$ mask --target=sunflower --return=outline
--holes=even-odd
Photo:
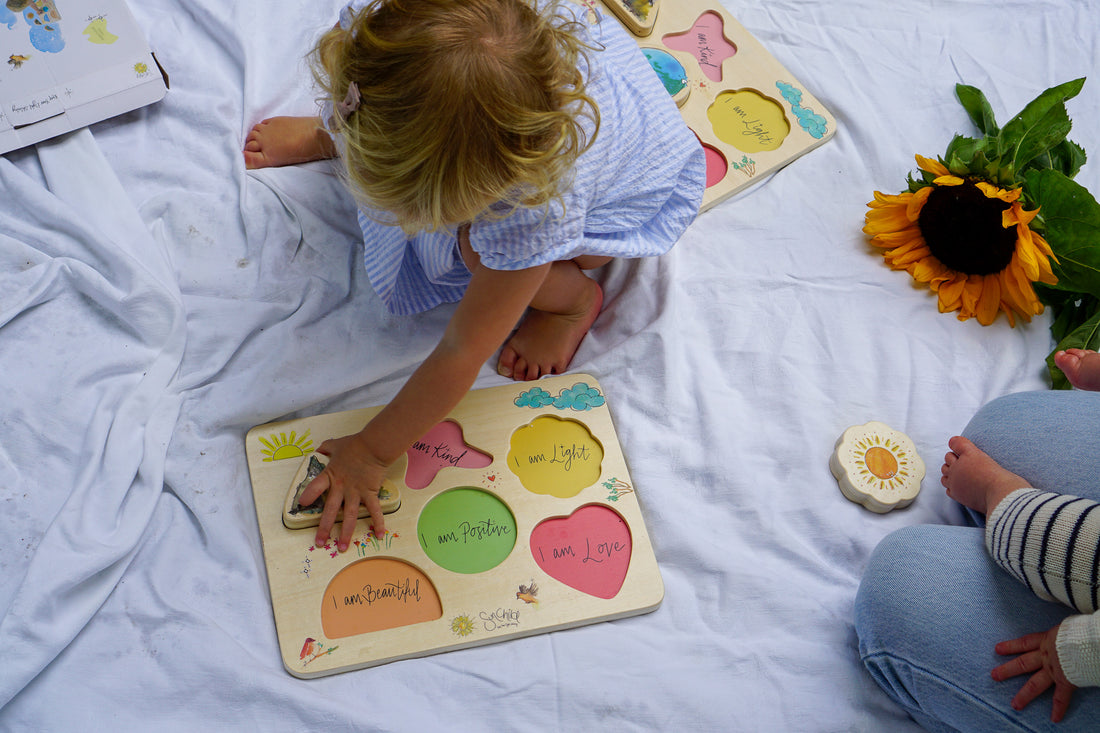
[[[1022,188],[1005,189],[977,177],[954,175],[943,162],[916,155],[917,164],[926,174],[921,181],[912,183],[911,190],[893,196],[876,191],[866,214],[864,230],[875,246],[883,249],[886,262],[895,270],[906,270],[917,282],[926,283],[938,296],[939,312],[958,312],[959,321],[975,317],[983,325],[990,325],[1001,311],[1014,327],[1016,314],[1027,321],[1044,310],[1032,283],[1056,284],[1049,259],[1057,260],[1045,239],[1030,227],[1039,210],[1026,211],[1020,203]]]

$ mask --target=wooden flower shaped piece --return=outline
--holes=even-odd
[[[843,494],[850,500],[874,512],[883,513],[910,505],[918,495],[925,472],[925,466],[909,437],[880,422],[871,421],[863,425],[849,427],[838,440],[830,461],[830,468]]]

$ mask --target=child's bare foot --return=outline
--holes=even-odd
[[[579,345],[599,314],[602,307],[603,297],[602,289],[593,279],[580,275],[589,285],[585,286],[588,291],[587,297],[576,313],[560,314],[530,308],[520,326],[503,348],[497,366],[498,372],[517,381],[537,379],[544,375],[562,373],[566,370]]]
[[[941,483],[947,490],[947,495],[965,506],[986,515],[1006,496],[1013,491],[1030,486],[1025,479],[1005,469],[967,438],[956,435],[948,441],[951,452],[946,454],[944,464],[941,469]]]
[[[1078,389],[1092,391],[1100,391],[1100,355],[1096,351],[1073,348],[1058,352],[1054,357],[1055,365],[1062,370],[1071,384]]]
[[[247,169],[253,169],[291,165],[334,157],[336,153],[332,139],[322,127],[317,117],[273,117],[257,123],[248,134],[243,152]]]

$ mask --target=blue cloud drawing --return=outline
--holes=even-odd
[[[780,90],[781,94],[792,106],[797,106],[801,104],[802,92],[790,84],[785,82],[780,81],[776,83],[776,87]]]
[[[576,384],[571,388],[563,389],[553,404],[556,409],[571,409],[577,411],[586,411],[604,405],[605,399],[598,389],[581,382]]]
[[[793,110],[800,124],[806,132],[816,139],[822,138],[825,134],[827,130],[827,125],[824,117],[813,112],[810,109],[800,108]]]
[[[521,394],[515,399],[514,404],[520,407],[529,407],[533,409],[538,409],[552,405],[555,409],[564,410],[585,411],[605,405],[605,399],[598,388],[590,387],[587,383],[579,382],[571,388],[563,389],[556,398],[547,391],[539,387],[535,387]]]
[[[788,101],[801,127],[809,134],[816,139],[820,139],[827,133],[827,124],[824,117],[801,105],[802,92],[789,83],[777,81],[776,85],[784,99]]]
[[[536,387],[519,395],[515,400],[515,404],[520,407],[530,407],[534,409],[538,409],[553,404],[554,398],[546,390]]]

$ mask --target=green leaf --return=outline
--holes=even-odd
[[[1008,157],[1011,167],[1020,174],[1024,165],[1064,140],[1072,125],[1064,106],[1065,101],[1078,95],[1086,79],[1080,78],[1045,90],[1002,128],[998,137],[998,153]]]
[[[1059,171],[1070,178],[1074,178],[1086,161],[1087,157],[1083,148],[1069,139],[1063,141],[1046,152],[1032,159],[1025,167],[1038,169],[1049,168]]]
[[[983,92],[972,86],[956,84],[956,93],[962,105],[978,129],[985,135],[996,136],[999,131],[992,109]]]
[[[1077,348],[1091,350],[1100,350],[1100,312],[1096,312],[1091,318],[1060,341],[1046,359],[1048,370],[1052,380],[1052,387],[1056,389],[1068,389],[1072,388],[1064,373],[1054,364],[1054,355],[1059,351],[1071,348]]]
[[[956,175],[966,175],[972,172],[971,164],[980,153],[984,152],[989,141],[988,138],[977,139],[956,135],[949,144],[944,155],[944,159],[949,170]],[[979,165],[985,165],[987,162],[983,154]]]
[[[1040,206],[1040,215],[1045,226],[1044,236],[1058,259],[1058,263],[1051,263],[1059,282],[1053,287],[1063,290],[1089,294],[1100,297],[1100,206],[1087,189],[1056,170],[1047,169],[1028,172],[1024,189],[1029,198]]]
[[[1006,151],[1009,168],[1018,175],[1024,173],[1031,161],[1046,154],[1054,147],[1064,142],[1072,127],[1072,123],[1064,106],[1051,107],[1044,116],[1026,130],[1013,149]]]
[[[1060,341],[1082,325],[1100,310],[1100,300],[1090,295],[1059,290],[1040,283],[1035,283],[1034,287],[1041,302],[1050,307],[1054,314],[1050,329],[1054,342]]]

